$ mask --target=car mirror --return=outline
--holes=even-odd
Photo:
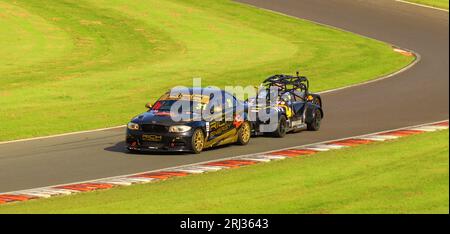
[[[146,103],[145,107],[149,109],[153,108],[152,107],[152,104],[150,103]]]

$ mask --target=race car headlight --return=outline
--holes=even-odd
[[[139,130],[139,124],[134,123],[130,122],[129,124],[128,122],[127,128],[131,130]]]
[[[192,129],[191,128],[190,126],[178,125],[180,126],[172,126],[169,128],[169,132],[175,133],[179,133],[186,132]]]

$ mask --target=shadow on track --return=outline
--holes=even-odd
[[[103,149],[106,151],[126,154],[131,156],[136,155],[163,156],[195,156],[198,155],[193,153],[187,152],[132,152],[128,151],[126,147],[126,142],[122,141],[110,146]],[[203,152],[216,151],[220,151],[226,149],[226,148],[235,146],[236,147],[237,146],[233,144],[229,144],[227,145],[217,146],[215,147],[204,149]]]

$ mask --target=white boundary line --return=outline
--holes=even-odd
[[[437,7],[430,6],[422,4],[411,2],[406,1],[402,0],[395,0],[395,1],[403,3],[417,6],[431,9],[438,10],[442,11],[449,12],[449,10]]]
[[[354,87],[362,86],[373,83],[381,81],[386,79],[391,78],[404,72],[408,70],[414,66],[419,62],[421,61],[421,57],[420,54],[417,53],[410,50],[405,50],[412,53],[413,53],[415,57],[414,61],[412,62],[407,66],[393,73],[377,78],[360,83],[330,90],[322,91],[323,92],[318,92],[318,94],[323,94],[330,93],[346,89]]]
[[[125,125],[120,125],[122,126],[117,126],[105,128],[96,129],[92,130],[88,130],[73,132],[66,133],[54,135],[38,137],[22,139],[7,141],[0,142],[0,145],[12,143],[23,142],[36,140],[40,140],[44,139],[60,137],[86,133],[90,133],[102,131],[112,130],[122,128],[127,126]]]
[[[396,45],[378,40],[358,33],[353,32],[330,25],[324,24],[301,18],[296,17],[279,12],[268,9],[258,7],[238,2],[234,3],[248,6],[262,10],[270,12],[299,20],[303,20],[311,23],[325,27],[331,28],[336,30],[357,35],[361,37],[382,42],[392,46],[393,47],[401,49],[405,51],[410,52],[414,55],[415,59],[409,64],[405,67],[395,72],[370,80],[364,82],[351,85],[343,87],[318,92],[318,94],[323,94],[330,93],[342,90],[365,85],[376,82],[393,77],[408,70],[418,63],[421,59],[420,54],[412,50],[406,49]],[[125,125],[121,125],[112,127],[89,130],[80,131],[46,136],[29,138],[7,141],[0,141],[0,145],[12,143],[24,142],[29,141],[46,139],[80,134],[111,130],[118,129],[127,126]]]
[[[242,155],[232,156],[224,158],[204,161],[192,163],[191,164],[181,165],[165,168],[148,171],[137,172],[128,174],[108,177],[77,182],[73,182],[61,184],[42,187],[25,189],[13,191],[5,192],[1,192],[0,195],[5,194],[10,194],[12,193],[17,194],[24,191],[43,189],[51,189],[55,187],[65,186],[77,184],[90,183],[94,183],[99,181],[122,178],[140,174],[151,173],[163,171],[169,171],[174,170],[178,168],[187,167],[197,166],[208,163],[241,158],[252,156],[262,155],[280,151],[299,148],[303,148],[316,145],[330,143],[330,142],[339,141],[356,138],[360,138],[393,131],[404,130],[412,128],[416,128],[424,126],[431,125],[447,121],[449,120],[447,119],[443,120],[437,121],[434,122],[398,128],[380,131],[367,134],[359,135],[329,140],[318,142],[302,145],[294,146],[273,150]]]

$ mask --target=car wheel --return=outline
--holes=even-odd
[[[245,145],[249,143],[251,136],[251,126],[249,122],[244,122],[238,132],[238,138],[237,143],[240,145]]]
[[[321,111],[318,109],[316,109],[314,113],[314,117],[311,123],[307,123],[307,129],[310,131],[318,131],[320,128],[322,117]]]
[[[320,98],[316,97],[314,97],[313,104],[318,105],[316,106],[322,107],[322,104]]]
[[[279,120],[277,129],[274,133],[274,136],[280,138],[284,137],[286,135],[287,131],[287,121],[285,116],[283,115],[282,115]]]
[[[204,134],[202,130],[200,129],[196,129],[193,134],[191,140],[191,148],[193,152],[193,153],[197,154],[201,153],[204,147]]]

